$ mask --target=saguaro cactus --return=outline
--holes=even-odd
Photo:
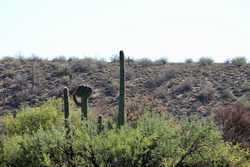
[[[97,130],[98,134],[102,132],[103,128],[103,122],[102,124],[103,116],[101,115],[98,116],[98,121]]]
[[[82,121],[85,117],[87,120],[88,116],[88,109],[87,105],[88,99],[92,92],[92,88],[87,86],[81,85],[79,85],[76,90],[73,94],[73,99],[77,106],[80,106],[82,110]],[[76,96],[81,98],[81,102],[78,102],[77,98],[76,97]]]
[[[7,97],[7,90],[4,89],[3,91],[3,95],[2,99],[3,103],[3,107],[5,107],[5,101]]]
[[[34,68],[34,63],[32,63],[31,70],[31,79],[32,89],[34,89],[35,81]]]
[[[67,87],[65,87],[63,91],[64,105],[64,109],[65,123],[65,128],[69,128],[69,100],[68,102],[69,95],[69,91]]]
[[[121,126],[125,124],[125,111],[124,113],[125,107],[125,68],[124,55],[123,51],[120,51],[120,86],[119,103],[118,120],[118,126]]]
[[[73,159],[73,150],[72,145],[70,141],[71,136],[70,135],[70,127],[69,114],[70,116],[69,109],[69,90],[66,86],[63,91],[64,107],[65,122],[66,136],[66,154],[68,163],[71,164],[71,162]]]

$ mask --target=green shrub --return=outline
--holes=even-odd
[[[164,65],[168,63],[168,58],[167,57],[164,57],[160,58],[160,59],[155,61],[156,63],[160,63]]]
[[[197,99],[201,102],[205,104],[206,103],[208,103],[212,100],[214,100],[216,91],[215,90],[211,85],[205,85],[199,93],[197,97]]]
[[[245,57],[235,57],[237,58],[233,58],[231,61],[232,64],[239,66],[246,65],[247,63],[247,61]]]
[[[15,118],[11,115],[6,115],[8,116],[1,117],[0,121],[5,127],[6,133],[10,135],[17,134],[32,133],[36,131],[40,128],[40,126],[44,129],[48,129],[58,122],[60,122],[57,115],[61,114],[60,101],[61,100],[54,100],[52,101],[47,103],[40,107],[34,108],[30,108],[24,109],[16,114],[16,118]]]
[[[199,63],[201,66],[212,65],[214,61],[210,58],[203,57],[199,59]]]
[[[249,150],[241,149],[238,145],[232,146],[222,140],[222,136],[213,123],[206,120],[194,117],[188,117],[175,118],[171,116],[167,116],[167,120],[160,116],[149,113],[142,115],[133,126],[126,125],[116,129],[116,125],[110,118],[103,122],[104,128],[101,134],[98,130],[97,117],[95,121],[87,120],[81,121],[78,112],[72,112],[71,119],[70,132],[66,134],[63,124],[62,116],[57,114],[58,120],[54,121],[47,120],[54,120],[54,116],[49,116],[49,119],[44,119],[44,115],[48,114],[47,108],[52,112],[58,112],[61,104],[55,100],[41,107],[35,108],[38,113],[42,111],[46,113],[37,117],[37,113],[29,110],[23,113],[26,121],[21,121],[20,117],[15,119],[24,130],[14,130],[9,133],[1,132],[1,145],[0,150],[1,166],[13,166],[11,167],[34,166],[40,167],[49,166],[105,166],[109,167],[136,166],[224,166],[249,166]],[[26,119],[32,118],[32,114],[36,118],[40,125],[31,133],[26,126],[31,126],[31,122]],[[5,129],[15,125],[5,124]],[[4,119],[11,119],[7,116],[3,116]]]
[[[188,78],[184,80],[181,85],[179,89],[180,92],[183,93],[187,91],[192,90],[193,87],[195,83],[195,80],[192,78]]]
[[[190,58],[188,58],[184,61],[187,63],[193,63],[193,60]]]

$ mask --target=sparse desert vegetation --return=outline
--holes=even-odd
[[[211,58],[201,58],[197,63],[188,58],[185,63],[170,63],[166,57],[156,61],[146,59],[134,60],[129,58],[125,58],[125,85],[126,89],[125,108],[126,121],[124,126],[117,125],[120,118],[118,111],[120,79],[120,72],[119,58],[115,54],[110,62],[89,58],[80,59],[76,58],[67,59],[61,56],[50,61],[41,59],[36,56],[29,58],[18,57],[20,58],[5,57],[0,60],[0,90],[1,94],[0,119],[0,152],[1,166],[121,166],[250,166],[250,130],[250,104],[250,66],[245,58],[236,58],[226,63],[215,63]],[[88,99],[88,120],[81,120],[81,115],[83,108],[76,107],[74,96],[76,90],[82,84],[92,87],[91,95]],[[63,99],[63,92],[67,86],[69,92],[68,102],[69,106],[69,114],[66,118],[65,96]]]

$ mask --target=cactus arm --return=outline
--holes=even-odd
[[[83,105],[79,102],[78,102],[75,94],[73,94],[73,99],[77,106],[81,106]]]
[[[87,117],[88,109],[87,105],[88,99],[92,92],[92,88],[87,86],[81,85],[79,85],[75,92],[73,94],[73,99],[76,104],[76,105],[81,107],[82,115],[82,120],[89,118]],[[81,98],[81,102],[78,102],[77,98],[75,97],[77,96]]]
[[[119,102],[118,119],[118,126],[121,126],[125,124],[125,114],[124,109],[125,111],[125,70],[124,55],[123,51],[120,51],[120,89]]]

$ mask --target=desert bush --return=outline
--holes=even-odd
[[[61,55],[52,59],[52,62],[62,62],[60,63],[65,62],[67,61],[67,58],[65,56]]]
[[[241,87],[241,88],[243,92],[247,92],[250,91],[250,82],[249,81],[245,81],[245,82]]]
[[[232,90],[230,88],[226,88],[224,89],[223,89],[221,94],[222,98],[227,98],[231,96],[232,96]]]
[[[96,60],[96,65],[98,68],[99,69],[103,69],[106,65],[107,64],[105,60],[103,59],[99,59],[101,60]]]
[[[44,59],[35,54],[32,54],[31,56],[27,58],[29,61],[36,62],[41,62],[46,61]]]
[[[126,107],[127,119],[128,123],[132,125],[133,124],[143,115],[146,113],[144,112],[149,112],[154,115],[155,113],[159,114],[163,117],[165,116],[167,112],[167,108],[166,107],[162,102],[162,101],[157,98],[144,95],[140,95],[128,99],[126,103],[127,104]]]
[[[185,63],[193,63],[193,60],[191,58],[187,58],[185,61]]]
[[[208,65],[212,65],[214,61],[210,58],[203,57],[199,59],[199,65],[204,66]]]
[[[186,78],[182,83],[179,89],[180,92],[182,93],[187,91],[192,90],[193,87],[195,83],[195,80],[192,78]]]
[[[14,78],[14,77],[16,74],[14,70],[10,69],[8,70],[7,70],[3,73],[5,73],[4,76],[5,77]]]
[[[154,61],[157,62],[158,62],[164,65],[168,63],[168,58],[167,57],[164,57],[160,58],[161,59]]]
[[[175,77],[178,71],[177,68],[176,68],[172,66],[167,66],[158,76],[154,81],[156,85],[156,86],[160,86],[165,82],[166,82]]]
[[[119,89],[119,81],[118,79],[114,79],[110,81],[107,81],[104,92],[106,96],[107,95],[108,96],[112,96],[116,95]]]
[[[210,102],[212,100],[214,100],[215,96],[215,90],[212,86],[208,85],[207,85],[203,87],[198,94],[197,99],[204,104]]]
[[[98,68],[102,68],[102,63],[97,64],[99,63],[97,63],[98,61],[94,59],[90,58],[85,58],[82,60],[76,61],[72,61],[71,67],[71,71],[76,73],[77,72],[85,72],[94,71],[98,69]]]
[[[236,106],[241,106],[248,110],[250,110],[250,106],[249,99],[250,101],[249,96],[250,98],[249,94],[250,96],[249,92],[247,92],[243,94],[235,103]]]
[[[207,166],[224,166],[231,163],[238,164],[247,162],[246,159],[247,152],[242,150],[238,147],[233,149],[221,140],[220,132],[216,130],[215,126],[211,123],[205,121],[191,120],[184,118],[177,120],[171,117],[166,121],[162,118],[156,115],[152,117],[145,113],[137,122],[134,128],[128,125],[123,126],[119,129],[111,128],[117,126],[108,120],[104,125],[104,130],[98,134],[96,122],[87,121],[83,122],[71,127],[72,133],[70,133],[70,138],[66,141],[65,130],[53,127],[47,130],[39,129],[31,136],[26,134],[22,135],[14,135],[3,140],[3,146],[1,156],[4,166],[97,166],[112,166],[114,167],[123,166],[196,166],[200,165]],[[236,158],[241,151],[241,160]],[[233,162],[230,162],[232,156],[236,156]]]
[[[17,112],[16,116],[14,119],[13,115],[9,115],[0,118],[0,122],[5,126],[6,134],[8,134],[12,135],[17,134],[32,133],[36,131],[40,128],[40,126],[45,129],[48,129],[54,124],[58,121],[57,117],[61,112],[60,104],[60,100],[54,100],[40,107],[36,108],[30,108],[24,109],[21,111]]]
[[[60,83],[66,86],[67,85],[69,84],[70,80],[69,76],[62,76],[64,77],[60,78]]]
[[[25,115],[28,117],[19,126],[27,130],[15,131],[11,133],[1,132],[0,151],[1,166],[16,166],[20,167],[25,166],[36,166],[40,167],[49,166],[105,166],[109,167],[136,166],[227,166],[249,166],[249,150],[241,149],[238,145],[232,146],[222,140],[221,132],[219,132],[213,122],[195,117],[191,117],[187,118],[186,116],[175,118],[170,115],[163,117],[158,114],[145,113],[135,122],[134,126],[127,125],[117,128],[115,123],[111,119],[107,118],[103,123],[103,128],[102,133],[98,131],[97,119],[94,121],[89,119],[82,122],[77,112],[71,112],[71,119],[70,132],[68,133],[64,130],[62,115],[57,115],[57,121],[53,121],[52,125],[45,121],[38,121],[40,125],[31,134],[26,126],[31,126],[28,119],[33,118],[29,115]],[[55,102],[53,105],[54,109],[50,107],[51,112],[58,111],[61,105]],[[4,124],[3,129],[14,125],[8,125]],[[32,114],[36,117],[36,112],[29,112]],[[44,120],[42,116],[38,117]],[[49,113],[46,111],[44,115]],[[39,107],[35,110],[40,110]],[[5,119],[5,116],[0,122]]]
[[[54,77],[60,77],[64,75],[68,75],[70,72],[70,65],[66,63],[62,63],[62,62],[59,64],[55,64],[57,65],[56,70],[55,72],[54,70]]]
[[[232,64],[239,66],[246,65],[247,63],[247,61],[245,57],[235,57],[237,58],[233,58],[231,61]]]
[[[114,63],[119,61],[119,55],[117,54],[113,55],[110,57],[111,64],[112,63]]]
[[[165,99],[165,98],[167,94],[166,89],[164,86],[160,86],[158,87],[154,90],[154,94],[155,94],[157,98],[164,99]]]
[[[148,67],[152,65],[153,63],[153,61],[147,58],[143,58],[136,61],[136,62],[143,67]]]
[[[238,105],[231,105],[233,106],[229,106],[218,109],[214,114],[214,120],[223,133],[222,135],[224,139],[225,140],[235,145],[240,142],[241,146],[250,148],[250,111],[243,107]]]
[[[13,57],[9,56],[5,56],[1,58],[1,61],[5,63],[10,63],[14,61],[16,59]]]

